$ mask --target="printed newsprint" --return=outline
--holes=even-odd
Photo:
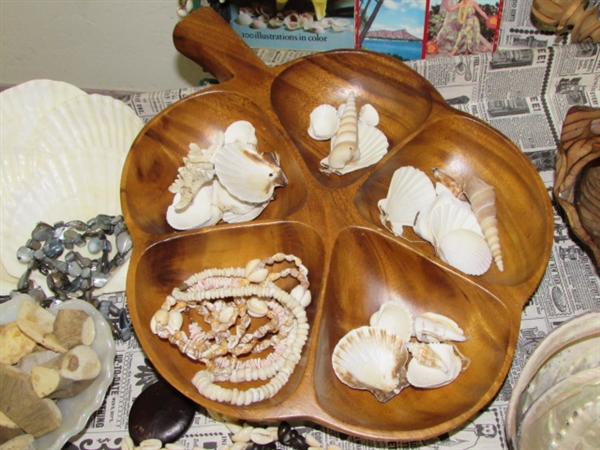
[[[504,133],[519,146],[535,165],[548,190],[550,197],[554,176],[554,162],[563,120],[569,107],[576,105],[599,106],[600,51],[597,44],[573,45],[503,50],[497,53],[414,61],[407,64],[431,82],[448,102],[456,108],[479,117]],[[567,319],[588,311],[600,309],[600,280],[589,257],[570,237],[566,223],[555,208],[554,246],[544,278],[536,292],[523,309],[520,333],[514,361],[504,385],[492,403],[465,426],[426,442],[390,443],[366,441],[309,423],[294,423],[302,434],[309,433],[321,442],[321,447],[336,444],[347,450],[375,448],[388,449],[506,449],[505,416],[512,389],[528,357],[544,337]],[[156,376],[134,336],[130,341],[118,341],[114,382],[101,409],[92,417],[86,430],[66,445],[68,449],[115,450],[120,448],[122,438],[128,434],[128,411],[138,395],[156,380]],[[199,410],[190,429],[179,441],[187,449],[217,450],[232,443],[227,427],[212,419],[204,410]],[[204,86],[165,92],[132,95],[121,98],[146,121],[174,102],[212,84],[214,80],[207,79]],[[276,65],[307,54],[270,49],[256,51],[267,65]],[[105,295],[119,306],[127,305],[124,293]],[[511,4],[509,0],[505,5],[510,11]]]

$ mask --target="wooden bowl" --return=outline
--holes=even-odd
[[[489,403],[502,385],[514,355],[522,308],[539,284],[549,258],[553,233],[553,217],[549,196],[533,165],[511,141],[481,121],[451,108],[428,82],[397,60],[378,53],[349,50],[320,53],[269,69],[211,8],[202,8],[181,21],[174,30],[175,47],[216,76],[222,83],[176,102],[151,120],[136,139],[127,158],[121,183],[123,212],[135,243],[127,283],[127,297],[133,324],[142,347],[160,374],[181,392],[206,408],[247,421],[276,421],[301,417],[347,433],[376,440],[408,441],[433,437],[459,426]],[[209,400],[197,392],[190,379],[205,366],[181,355],[177,348],[153,335],[149,327],[151,317],[174,287],[196,272],[213,267],[242,267],[251,259],[268,257],[279,251],[299,256],[309,270],[313,301],[307,310],[311,330],[301,358],[289,381],[275,397],[242,408]],[[476,173],[496,188],[499,225],[505,268],[503,272],[494,267],[481,277],[467,276],[436,258],[430,245],[408,231],[408,239],[395,237],[380,224],[377,201],[385,197],[394,169],[410,164],[430,174],[433,167],[449,167],[464,174]],[[368,392],[350,389],[336,378],[331,365],[332,350],[340,338],[352,329],[365,324],[383,302],[393,299],[401,299],[414,314],[432,311],[452,317],[463,327],[469,339],[459,348],[473,363],[454,383],[439,389],[424,390],[409,387],[384,404]],[[256,128],[260,151],[277,151],[290,185],[276,190],[276,197],[257,220],[241,224],[222,224],[189,231],[174,231],[166,221],[166,211],[174,196],[168,191],[191,141],[207,147],[217,133],[236,120],[248,120]],[[319,103],[341,104],[349,88],[357,91],[360,99],[372,103],[381,115],[380,127],[390,141],[389,153],[377,165],[342,176],[326,175],[319,171],[319,160],[328,153],[328,143],[313,141],[307,134],[309,112]]]

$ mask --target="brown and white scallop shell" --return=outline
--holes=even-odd
[[[340,339],[333,351],[332,360],[333,369],[339,380],[351,388],[370,391],[380,402],[386,402],[399,393],[408,383],[406,377],[406,363],[408,359],[408,353],[404,342],[401,337],[382,328],[363,326],[352,330]]]

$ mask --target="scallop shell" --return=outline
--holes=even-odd
[[[262,203],[272,198],[275,187],[279,187],[287,185],[287,179],[280,167],[278,157],[273,153],[257,153],[251,148],[239,142],[235,142],[225,145],[217,152],[214,162],[216,174],[219,180],[229,193],[243,201],[254,203]]]
[[[428,222],[434,246],[438,246],[441,241],[450,233],[459,229],[465,229],[483,237],[483,233],[475,215],[471,210],[463,207],[455,203],[438,203],[430,212],[428,216]]]
[[[332,138],[336,133],[340,123],[340,119],[335,108],[331,105],[327,104],[322,104],[313,109],[309,117],[310,121],[308,132],[310,137],[316,140],[327,140]]]
[[[359,117],[359,121],[371,126],[376,127],[379,123],[379,115],[376,109],[369,103],[365,103],[360,109],[358,119]]]
[[[416,339],[425,343],[451,341],[464,342],[466,338],[463,331],[454,320],[440,314],[430,312],[426,312],[415,318],[413,326]]]
[[[121,213],[119,197],[121,170],[126,154],[119,150],[90,148],[88,152],[73,155],[69,158],[56,158],[48,160],[45,165],[37,169],[35,178],[30,179],[27,184],[15,186],[7,199],[3,198],[2,225],[0,233],[2,250],[2,261],[7,271],[14,276],[21,276],[27,267],[16,259],[17,249],[28,241],[36,224],[41,221],[53,223],[78,219],[87,221],[99,214],[117,215]],[[129,262],[128,258],[124,265],[120,266],[103,289],[97,289],[95,293],[123,290],[125,286],[125,277]],[[32,272],[32,279],[41,286],[46,287],[46,278],[37,272]],[[85,256],[95,258],[86,251],[86,246],[77,250]]]
[[[368,390],[381,402],[386,402],[397,394],[408,385],[406,378],[406,364],[408,357],[405,343],[400,337],[381,328],[364,326],[352,330],[339,341],[334,349],[332,357],[332,363],[335,374],[343,383],[354,389]]]
[[[219,181],[215,179],[214,184],[212,204],[222,212],[222,218],[224,222],[231,223],[239,223],[253,220],[261,214],[268,204],[269,201],[257,204],[255,203],[244,202],[231,195]]]
[[[389,227],[392,232],[398,236],[402,234],[403,230],[403,226],[413,226],[417,216],[421,211],[429,207],[436,198],[436,194],[433,184],[424,172],[411,166],[405,166],[396,170],[392,177],[386,198],[379,201],[378,205],[380,212],[380,218],[384,226]]]
[[[247,121],[242,120],[231,123],[224,132],[224,144],[232,143],[237,141],[251,146],[256,150],[258,143],[256,136],[256,131],[253,125]]]
[[[382,328],[399,336],[403,341],[408,342],[413,331],[413,325],[412,316],[410,312],[402,302],[393,300],[385,302],[381,305],[378,311],[371,315],[369,322],[370,326]]]
[[[483,237],[472,230],[459,228],[447,233],[436,246],[436,253],[443,261],[469,275],[480,275],[486,272],[491,265],[493,257],[490,249],[487,243]]]
[[[37,146],[33,140],[33,133],[39,121],[56,107],[61,104],[78,96],[88,96],[85,92],[74,86],[64,82],[43,79],[29,81],[0,92],[0,147],[2,151],[2,191],[5,193],[10,191],[12,186],[20,183],[29,178],[29,174],[45,160],[37,152]]]
[[[31,134],[31,142],[35,144],[35,152],[27,156],[27,150],[22,151],[25,163],[11,167],[13,180],[24,179],[7,187],[3,185],[2,202],[2,224],[1,257],[3,265],[10,275],[20,277],[24,271],[24,266],[16,260],[17,249],[27,241],[35,225],[40,221],[52,223],[62,220],[88,220],[99,214],[120,215],[120,176],[127,153],[133,141],[143,126],[143,121],[124,103],[111,97],[96,95],[75,95],[76,89],[65,88],[73,93],[73,97],[59,104],[39,117]],[[119,268],[105,287],[95,292],[102,293],[107,289],[124,290],[128,262]],[[28,162],[35,167],[35,176],[28,172]],[[13,146],[10,152],[2,152],[9,154],[20,150]],[[47,285],[42,276],[42,286]]]
[[[407,347],[412,356],[407,369],[407,380],[412,386],[420,388],[435,388],[444,386],[455,380],[462,371],[466,369],[469,361],[457,353],[454,345],[443,343],[408,343]]]
[[[214,182],[202,186],[196,194],[190,204],[182,210],[178,210],[174,207],[180,202],[181,193],[175,194],[172,204],[167,208],[166,219],[170,226],[177,230],[186,230],[199,228],[216,224],[221,218],[222,214],[221,210],[213,204],[213,200]]]

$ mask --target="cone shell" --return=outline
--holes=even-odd
[[[352,330],[341,339],[333,350],[332,363],[335,374],[343,383],[354,389],[368,390],[381,402],[386,402],[407,386],[405,366],[408,358],[408,353],[404,342],[400,337],[381,328],[364,326]]]
[[[410,312],[402,302],[394,300],[383,303],[378,310],[370,318],[369,326],[382,328],[399,336],[403,341],[407,342],[410,338],[413,331],[413,325],[412,316]]]
[[[403,226],[413,226],[416,218],[419,213],[430,206],[436,198],[435,190],[433,184],[424,172],[411,166],[406,166],[398,169],[394,172],[388,191],[387,197],[379,201],[378,205],[380,212],[380,218],[384,226],[389,227],[394,234],[401,235],[403,231]]]
[[[330,140],[336,133],[340,123],[340,119],[335,108],[331,105],[327,104],[323,104],[316,107],[311,113],[309,118],[310,120],[308,131],[310,137],[316,140]]]
[[[468,362],[465,358],[460,356],[455,350],[454,345],[443,343],[409,343],[407,346],[412,356],[407,369],[407,377],[408,381],[412,386],[420,388],[435,388],[444,386],[455,380],[461,372],[465,369]]]
[[[245,202],[260,203],[267,201],[272,198],[275,187],[287,185],[287,180],[279,165],[279,161],[275,154],[269,153],[256,153],[252,147],[238,142],[224,145],[217,153],[214,161],[216,176],[230,194]]]
[[[484,234],[487,242],[494,257],[494,260],[499,270],[503,270],[503,263],[500,245],[498,227],[496,207],[496,199],[493,187],[476,176],[472,176],[465,183],[464,191],[469,201]]]

